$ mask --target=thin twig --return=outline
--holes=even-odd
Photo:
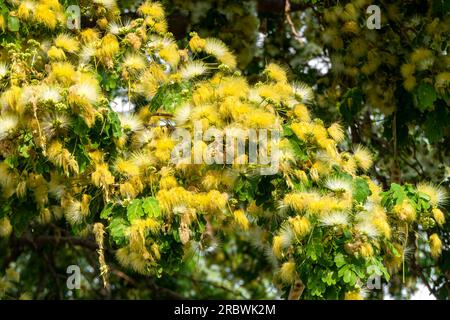
[[[285,16],[286,20],[289,25],[294,36],[297,40],[299,43],[303,44],[303,41],[300,33],[297,31],[295,26],[290,15],[292,11],[291,10],[291,5],[289,0],[285,0]]]

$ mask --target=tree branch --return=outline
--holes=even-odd
[[[22,237],[13,239],[16,246],[30,246],[36,250],[40,249],[44,246],[49,244],[55,246],[66,244],[83,247],[93,251],[99,250],[96,242],[84,238],[69,236],[53,236],[45,235],[34,237],[32,237],[28,234],[24,234]],[[145,278],[144,284],[160,298],[165,298],[179,300],[185,299],[184,297],[178,294],[178,293],[167,288],[162,287],[155,283],[153,279]],[[119,277],[134,285],[140,284],[139,282],[123,272],[116,269],[114,269],[114,274]],[[105,252],[112,256],[114,255],[114,251],[104,247]],[[53,266],[48,266],[52,272]]]
[[[293,285],[292,286],[289,293],[288,300],[299,300],[305,288],[305,286],[301,279],[297,279]]]
[[[290,15],[292,11],[292,7],[290,1],[288,0],[284,0],[285,4],[285,18],[287,22],[290,27],[292,33],[297,40],[298,42],[303,43],[300,33],[297,30],[292,20]]]
[[[60,237],[52,236],[39,236],[33,238],[26,234],[16,240],[19,245],[31,245],[37,249],[47,244],[52,244],[56,246],[63,244],[69,244],[73,245],[80,246],[94,250],[98,250],[98,245],[93,241],[86,239],[78,237],[74,237],[64,236]]]

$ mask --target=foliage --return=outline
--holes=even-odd
[[[234,37],[229,43],[236,52],[241,53],[242,47],[255,46],[254,50],[246,51],[244,60],[245,72],[251,77],[261,72],[266,61],[279,61],[285,66],[292,78],[298,78],[315,86],[316,101],[311,110],[327,123],[342,120],[349,137],[344,144],[349,148],[359,143],[367,145],[375,153],[377,161],[370,173],[386,188],[392,182],[408,182],[413,184],[427,179],[449,190],[449,162],[448,84],[444,79],[449,70],[447,51],[450,1],[316,1],[290,0],[290,12],[286,13],[285,1],[245,1],[245,7],[237,17],[226,12],[237,2],[203,1],[183,2],[183,9],[178,9],[175,1],[165,1],[173,20],[176,16],[187,31],[194,27],[201,35],[214,36],[228,40],[228,28],[208,28],[214,24],[240,26],[247,31],[252,29],[247,19],[251,17],[257,21],[258,35],[252,38]],[[444,244],[443,255],[436,268],[430,266],[430,262],[417,255],[411,255],[409,259],[413,261],[417,258],[417,268],[406,271],[408,288],[404,291],[399,284],[404,280],[395,278],[390,283],[390,294],[407,297],[415,290],[417,280],[426,283],[433,294],[440,297],[448,297],[447,261],[450,255]],[[381,29],[369,30],[366,23],[370,15],[367,11],[368,5],[379,5],[381,17]],[[172,28],[175,35],[183,35],[182,28]],[[449,233],[440,231],[441,238],[446,239]],[[294,26],[287,20],[289,15]]]
[[[411,236],[428,244],[417,249],[431,261],[439,257],[443,245],[436,233],[446,220],[440,208],[446,199],[443,190],[432,185],[393,184],[385,193],[368,172],[374,161],[367,148],[359,146],[347,152],[342,128],[337,122],[327,126],[322,120],[311,116],[308,107],[313,101],[312,89],[301,83],[290,83],[285,70],[277,64],[269,63],[257,79],[247,80],[238,69],[236,57],[221,41],[192,33],[187,47],[181,50],[167,28],[164,10],[158,2],[146,2],[137,8],[138,18],[125,23],[114,1],[96,1],[86,3],[82,10],[88,23],[82,30],[67,30],[63,5],[55,0],[42,0],[37,2],[10,2],[0,4],[9,27],[0,24],[2,30],[0,120],[0,209],[1,260],[5,274],[1,281],[3,297],[137,297],[183,296],[194,297],[267,297],[274,270],[274,283],[284,297],[316,299],[361,298],[369,277],[380,274],[387,280],[399,270],[404,270]],[[277,130],[283,131],[282,139],[266,147],[280,158],[277,174],[266,176],[260,174],[261,165],[239,164],[181,164],[171,162],[172,151],[177,142],[171,135],[176,126],[192,131],[196,122],[226,132],[236,132],[242,128]],[[82,290],[69,293],[62,288],[55,269],[63,270],[75,259],[88,275],[90,265],[101,271],[103,290],[98,279],[86,281]],[[417,93],[420,108],[424,109],[443,97],[425,83]],[[122,94],[137,107],[131,113],[118,113],[111,108],[111,101]],[[238,289],[229,279],[223,286],[212,280],[209,289],[202,281],[202,275],[208,283],[213,276],[225,278],[226,271],[241,281]],[[349,100],[361,95],[358,88],[347,95],[340,109],[358,113]],[[98,249],[98,263],[84,250],[79,258],[77,248]],[[293,292],[299,282],[304,286],[303,295]],[[191,148],[209,148],[203,141]],[[52,283],[47,292],[41,293],[47,282]],[[45,269],[51,270],[54,278],[49,280]],[[107,233],[105,245],[102,231]]]

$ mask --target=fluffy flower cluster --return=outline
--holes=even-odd
[[[236,228],[248,236],[266,222],[262,235],[263,247],[273,247],[270,255],[281,262],[280,277],[288,286],[298,279],[298,268],[302,255],[296,255],[309,240],[314,230],[323,229],[322,243],[351,234],[352,241],[341,244],[349,256],[366,259],[383,254],[383,241],[390,241],[397,245],[404,225],[416,221],[416,210],[405,201],[388,212],[382,202],[381,189],[364,174],[370,170],[374,160],[366,148],[358,146],[352,152],[340,151],[339,144],[346,138],[339,123],[327,125],[312,116],[307,107],[313,100],[313,91],[306,84],[290,82],[288,73],[276,63],[268,64],[258,82],[252,84],[236,70],[236,58],[222,41],[192,34],[188,49],[181,50],[167,30],[164,10],[159,3],[147,1],[138,8],[140,18],[125,24],[121,21],[115,1],[98,1],[91,3],[97,26],[76,32],[62,32],[49,39],[24,42],[25,52],[11,44],[9,51],[1,50],[0,82],[5,88],[0,95],[0,172],[1,204],[23,205],[30,197],[35,201],[32,209],[40,213],[29,223],[44,224],[64,218],[72,227],[87,235],[92,231],[93,222],[103,219],[108,223],[111,235],[119,246],[117,257],[121,264],[143,274],[153,274],[163,259],[180,259],[169,251],[175,249],[187,252],[189,248],[203,246],[203,239],[214,236],[214,230],[236,232]],[[261,178],[247,158],[225,165],[171,163],[172,152],[177,142],[171,135],[174,125],[192,131],[199,122],[204,130],[214,127],[220,133],[252,129],[280,130],[284,133],[276,146],[279,151],[278,173],[268,178],[275,189],[256,202],[258,186],[251,182]],[[56,27],[62,8],[58,1],[12,1],[18,18],[25,22],[36,20],[52,29]],[[433,219],[441,226],[446,218],[439,208],[445,197],[441,190],[429,185],[419,185],[418,190],[430,198]],[[137,105],[136,109],[119,115],[111,109],[108,98],[120,93]],[[0,219],[0,236],[7,237],[14,230],[10,220],[12,211]],[[438,237],[434,234],[430,240],[432,255],[437,258],[442,248]],[[103,245],[103,229],[97,225],[96,238]],[[201,141],[192,147],[207,151],[208,145]],[[119,208],[117,216],[108,216],[108,208]],[[175,233],[176,241],[162,243]],[[276,145],[267,144],[263,146],[270,152]],[[158,204],[146,202],[149,194]],[[245,137],[246,146],[256,138]],[[107,271],[103,257],[101,267]],[[107,211],[100,219],[98,212]],[[399,245],[397,252],[406,249]]]

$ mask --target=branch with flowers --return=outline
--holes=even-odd
[[[443,245],[434,230],[444,224],[445,216],[439,208],[447,198],[441,188],[426,183],[415,186],[393,184],[384,192],[367,173],[374,161],[368,147],[360,146],[350,151],[341,145],[345,135],[340,123],[326,124],[311,114],[309,106],[314,102],[314,91],[303,83],[290,81],[285,68],[270,62],[256,82],[250,83],[237,68],[237,59],[222,41],[192,33],[187,48],[180,48],[168,31],[163,6],[157,2],[144,2],[138,9],[139,18],[124,23],[114,1],[93,1],[80,10],[97,26],[76,30],[67,30],[64,6],[57,0],[34,1],[10,1],[2,5],[9,20],[20,25],[12,30],[0,24],[2,34],[0,94],[0,237],[7,253],[10,235],[19,237],[28,231],[38,235],[31,242],[48,240],[45,234],[49,224],[56,224],[77,238],[60,238],[70,243],[94,245],[81,239],[94,236],[104,287],[108,285],[108,257],[103,254],[114,249],[115,258],[123,269],[137,275],[168,280],[182,270],[201,270],[207,274],[228,256],[243,263],[250,257],[258,262],[254,269],[258,276],[269,281],[243,283],[244,290],[261,292],[274,284],[284,297],[314,299],[361,299],[369,281],[374,274],[388,280],[391,274],[405,269],[411,233],[429,246],[422,253],[437,259]],[[198,164],[172,163],[172,152],[177,143],[172,134],[176,127],[193,132],[197,122],[221,132],[231,129],[279,130],[282,134],[280,141],[264,146],[270,152],[275,152],[279,160],[276,174],[259,175],[259,165],[250,164],[248,156],[229,164]],[[111,107],[111,100],[122,94],[136,107],[130,112],[119,112]],[[30,266],[19,257],[8,268]],[[191,149],[209,150],[207,142],[199,141]],[[72,258],[69,248],[67,262]]]

